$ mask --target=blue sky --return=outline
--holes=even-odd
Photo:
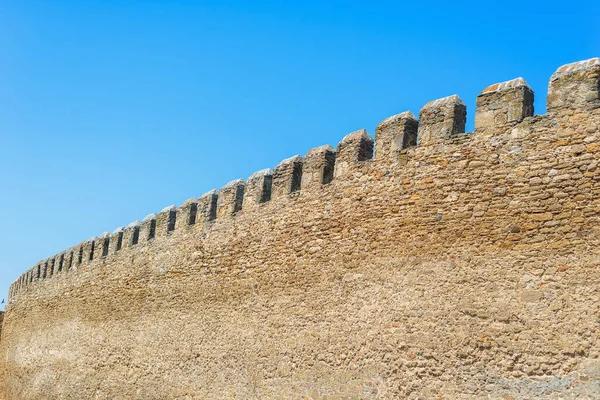
[[[4,0],[0,6],[0,199],[3,227],[0,233],[0,297],[6,297],[9,285],[31,265],[75,244],[222,185],[235,178],[245,178],[257,170],[274,166],[281,160],[327,142],[335,146],[345,134],[364,127],[373,135],[376,124],[388,116],[407,110],[417,113],[427,101],[457,93],[468,105],[468,131],[473,127],[475,96],[488,85],[523,75],[536,93],[536,113],[544,113],[548,78],[561,64],[600,56],[600,5],[592,1],[565,2],[477,2],[321,1],[250,1]]]

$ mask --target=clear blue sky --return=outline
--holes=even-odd
[[[556,2],[513,1],[460,3],[454,2],[346,1],[249,1],[5,0],[0,3],[0,166],[2,229],[0,233],[0,297],[5,297],[10,284],[31,265],[79,242],[220,186],[233,179],[247,177],[254,171],[275,165],[281,160],[327,142],[335,146],[346,133],[364,127],[373,135],[375,125],[386,117],[409,109],[416,113],[426,101],[457,93],[468,105],[468,130],[472,130],[475,98],[489,84],[523,76],[536,91],[536,113],[543,113],[548,78],[559,65],[600,55],[600,7],[596,1]]]

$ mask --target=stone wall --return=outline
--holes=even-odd
[[[409,111],[387,119],[377,127],[375,142],[364,129],[344,137],[336,149],[324,145],[252,175],[247,181],[237,180],[207,194],[82,243],[35,265],[11,286],[0,351],[6,399],[189,399],[482,398],[591,398],[600,391],[600,233],[600,58],[563,66],[551,77],[546,115],[533,116],[533,92],[522,78],[487,87],[477,99],[476,132],[464,134],[466,106],[456,95],[427,103],[418,120]]]

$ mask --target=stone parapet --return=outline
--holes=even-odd
[[[462,100],[456,95],[452,95],[447,97],[435,100],[428,103],[421,109],[420,114],[418,132],[418,145],[423,145],[437,142],[455,137],[460,134],[465,132],[466,118],[467,113],[466,106]]]
[[[507,124],[513,124],[521,121],[527,117],[533,116],[534,110],[534,92],[525,81],[523,78],[517,78],[512,80],[492,85],[483,90],[481,94],[477,97],[475,121],[475,131],[497,128]]]

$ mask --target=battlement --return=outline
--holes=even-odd
[[[157,214],[150,214],[143,219],[86,241],[39,262],[18,278],[10,287],[9,304],[16,302],[20,294],[44,281],[53,279],[58,275],[73,273],[82,266],[119,256],[124,250],[150,245],[155,240],[192,229],[207,229],[219,219],[235,218],[240,213],[260,213],[269,203],[283,201],[306,192],[320,192],[329,185],[349,179],[367,167],[376,169],[408,162],[411,157],[435,159],[436,153],[445,152],[445,146],[460,146],[455,139],[474,140],[479,137],[483,140],[508,132],[517,138],[520,124],[529,127],[543,122],[544,117],[557,121],[597,110],[600,106],[600,57],[562,66],[550,78],[547,101],[548,115],[534,118],[533,102],[534,92],[522,77],[491,85],[484,89],[478,97],[475,113],[475,132],[465,134],[467,109],[460,97],[454,95],[431,101],[423,106],[417,119],[411,111],[405,111],[385,119],[375,129],[375,141],[364,128],[350,133],[339,142],[336,149],[329,145],[320,146],[310,150],[304,157],[297,155],[284,160],[272,169],[266,168],[251,175],[246,181],[239,179],[231,181],[218,190],[213,190],[198,198],[191,198],[178,207],[174,205],[165,208]]]
[[[378,123],[374,138],[363,128],[346,135],[336,146],[322,145],[214,190],[90,239],[35,264],[11,286],[0,346],[6,399],[117,398],[300,398],[593,398],[598,392],[600,360],[596,318],[600,280],[600,59],[593,59],[560,67],[550,80],[546,115],[533,115],[534,92],[522,77],[488,86],[477,95],[474,132],[465,132],[467,108],[457,94],[429,102],[418,112],[403,111]]]

